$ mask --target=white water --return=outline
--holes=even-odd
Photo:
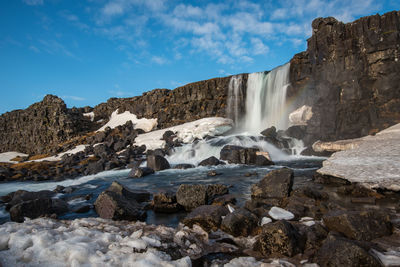
[[[241,116],[240,112],[241,110],[241,106],[244,100],[243,91],[243,76],[244,75],[240,74],[238,75],[232,76],[230,80],[228,92],[227,107],[227,112],[228,118],[232,119],[233,120],[235,124],[239,123]]]
[[[218,137],[208,140],[201,140],[198,142],[193,144],[189,144],[184,146],[175,148],[175,152],[171,155],[166,157],[168,161],[172,164],[176,164],[187,163],[196,165],[203,160],[212,156],[219,158],[220,156],[220,152],[225,145],[233,145],[245,147],[254,147],[260,149],[260,151],[268,152],[270,154],[272,161],[284,161],[293,158],[271,144],[261,139],[261,137],[258,137],[243,135],[241,136],[230,136]]]
[[[258,134],[263,130],[272,126],[283,130],[288,127],[288,120],[289,110],[286,104],[286,94],[289,83],[289,75],[290,63],[276,68],[266,74],[265,72],[253,73],[249,74],[247,83],[246,100],[246,110],[240,126],[241,130],[253,134]]]

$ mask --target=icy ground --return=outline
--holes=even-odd
[[[112,129],[116,128],[118,126],[123,125],[130,120],[133,124],[134,129],[141,129],[145,131],[146,132],[148,132],[154,129],[157,125],[157,119],[148,119],[144,118],[138,119],[136,115],[131,113],[128,111],[126,111],[120,114],[118,114],[118,110],[117,110],[112,113],[110,120],[97,131],[104,131],[108,126]]]
[[[18,163],[16,162],[11,160],[19,156],[21,157],[25,157],[29,155],[26,154],[17,152],[3,152],[5,153],[0,153],[0,162],[5,163]]]
[[[337,152],[332,155],[329,159],[323,162],[323,167],[317,171],[319,174],[328,175],[345,179],[353,183],[359,183],[369,188],[379,188],[397,191],[400,191],[400,123],[378,133],[374,136],[369,136],[362,138],[358,146],[353,149]]]
[[[196,258],[204,253],[216,251],[223,249],[229,250],[231,245],[214,244],[208,238],[208,234],[198,227],[191,229],[181,226],[177,229],[161,226],[147,225],[141,222],[132,223],[111,221],[98,218],[77,219],[73,221],[60,221],[44,218],[32,220],[26,220],[23,224],[15,223],[7,223],[0,226],[0,263],[4,266],[131,266],[192,266],[189,256]],[[278,264],[268,265],[249,257],[234,259],[225,266],[281,266]],[[177,259],[172,259],[168,252],[174,252],[179,255]]]

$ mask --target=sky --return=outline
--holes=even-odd
[[[400,9],[400,1],[396,0],[309,0],[268,0],[262,1],[240,0],[212,1],[203,0],[191,1],[169,0],[1,0],[0,5],[0,113],[23,108],[41,100],[47,94],[54,94],[62,98],[69,107],[94,106],[112,97],[131,97],[156,88],[174,89],[187,83],[235,74],[270,70],[289,61],[293,55],[306,49],[307,40],[311,35],[311,23],[314,18],[332,16],[344,22],[350,22],[360,17]]]

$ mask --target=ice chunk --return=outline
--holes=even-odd
[[[294,218],[294,214],[288,211],[278,207],[272,207],[268,213],[273,219],[278,220],[290,220]]]
[[[227,206],[230,213],[234,212],[235,210],[233,207],[228,204]]]
[[[263,217],[261,221],[261,224],[260,225],[262,226],[271,222],[272,222],[272,219],[268,217]]]

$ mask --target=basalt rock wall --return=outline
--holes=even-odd
[[[42,101],[34,104],[24,110],[17,110],[0,115],[0,152],[15,151],[31,154],[39,154],[53,152],[56,147],[61,143],[71,138],[87,132],[92,129],[93,123],[82,115],[85,110],[84,108],[78,109],[68,109],[62,99],[52,95],[46,95]]]
[[[290,79],[292,85],[288,95],[297,101],[297,107],[305,104],[312,107],[313,116],[308,123],[307,130],[306,143],[309,145],[318,139],[328,141],[358,137],[374,133],[387,127],[400,122],[400,11],[395,11],[381,15],[376,15],[362,18],[350,23],[344,24],[331,17],[315,19],[312,24],[313,34],[308,40],[308,47],[306,51],[295,55],[291,61]]]
[[[117,109],[121,112],[129,111],[139,117],[154,118],[158,118],[158,128],[163,128],[172,126],[206,117],[217,116],[226,117],[226,107],[228,90],[230,77],[223,77],[191,83],[173,90],[163,89],[156,89],[145,93],[141,96],[130,98],[111,98],[105,103],[99,104],[94,108],[95,120],[103,119],[107,120],[111,114]]]

